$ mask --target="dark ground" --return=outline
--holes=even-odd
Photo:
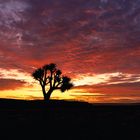
[[[97,140],[101,139],[106,140],[111,139],[126,140],[128,139],[133,140],[140,140],[140,104],[129,104],[125,105],[121,104],[91,104],[79,102],[51,100],[51,101],[47,103],[42,101],[30,101],[14,100],[0,99],[0,140],[13,139],[11,140],[18,139],[37,139],[41,140],[50,139],[74,139],[86,139]]]

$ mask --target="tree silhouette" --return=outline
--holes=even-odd
[[[32,74],[33,78],[38,81],[41,86],[44,98],[44,100],[49,100],[51,95],[53,91],[58,89],[62,91],[60,92],[66,92],[64,91],[68,90],[73,87],[73,85],[70,81],[72,80],[70,78],[66,76],[62,76],[62,74],[61,70],[57,69],[56,64],[50,63],[52,64],[49,64],[45,65],[41,68],[36,69]]]

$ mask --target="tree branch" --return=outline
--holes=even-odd
[[[58,84],[54,87],[57,88],[58,88],[59,85],[63,83],[62,82],[58,82]]]
[[[49,83],[50,81],[50,88],[52,88],[52,84],[53,76],[52,78],[53,73],[51,69],[50,71],[51,73]]]
[[[55,87],[55,89],[61,89],[61,87]]]
[[[46,84],[45,82],[45,85],[49,84],[49,80]]]
[[[47,74],[47,70],[44,70],[44,82],[45,84],[47,80],[46,76]]]
[[[43,86],[42,82],[43,81],[39,80],[41,86]]]
[[[54,74],[53,86],[53,88],[55,88],[56,80],[57,82],[56,78],[56,74]]]

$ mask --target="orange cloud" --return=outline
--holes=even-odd
[[[26,86],[24,85],[28,83],[25,82],[20,80],[10,79],[0,79],[0,84],[1,82],[0,86],[0,90],[13,90],[18,89],[24,87]]]

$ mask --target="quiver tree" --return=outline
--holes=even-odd
[[[45,65],[41,68],[36,69],[32,74],[33,78],[38,81],[41,86],[44,98],[44,100],[49,100],[51,95],[53,91],[58,89],[62,91],[60,92],[66,92],[64,91],[68,90],[73,87],[73,83],[72,85],[71,80],[70,78],[66,76],[62,76],[62,74],[61,70],[57,69],[56,64],[50,63],[52,64],[49,64]]]

